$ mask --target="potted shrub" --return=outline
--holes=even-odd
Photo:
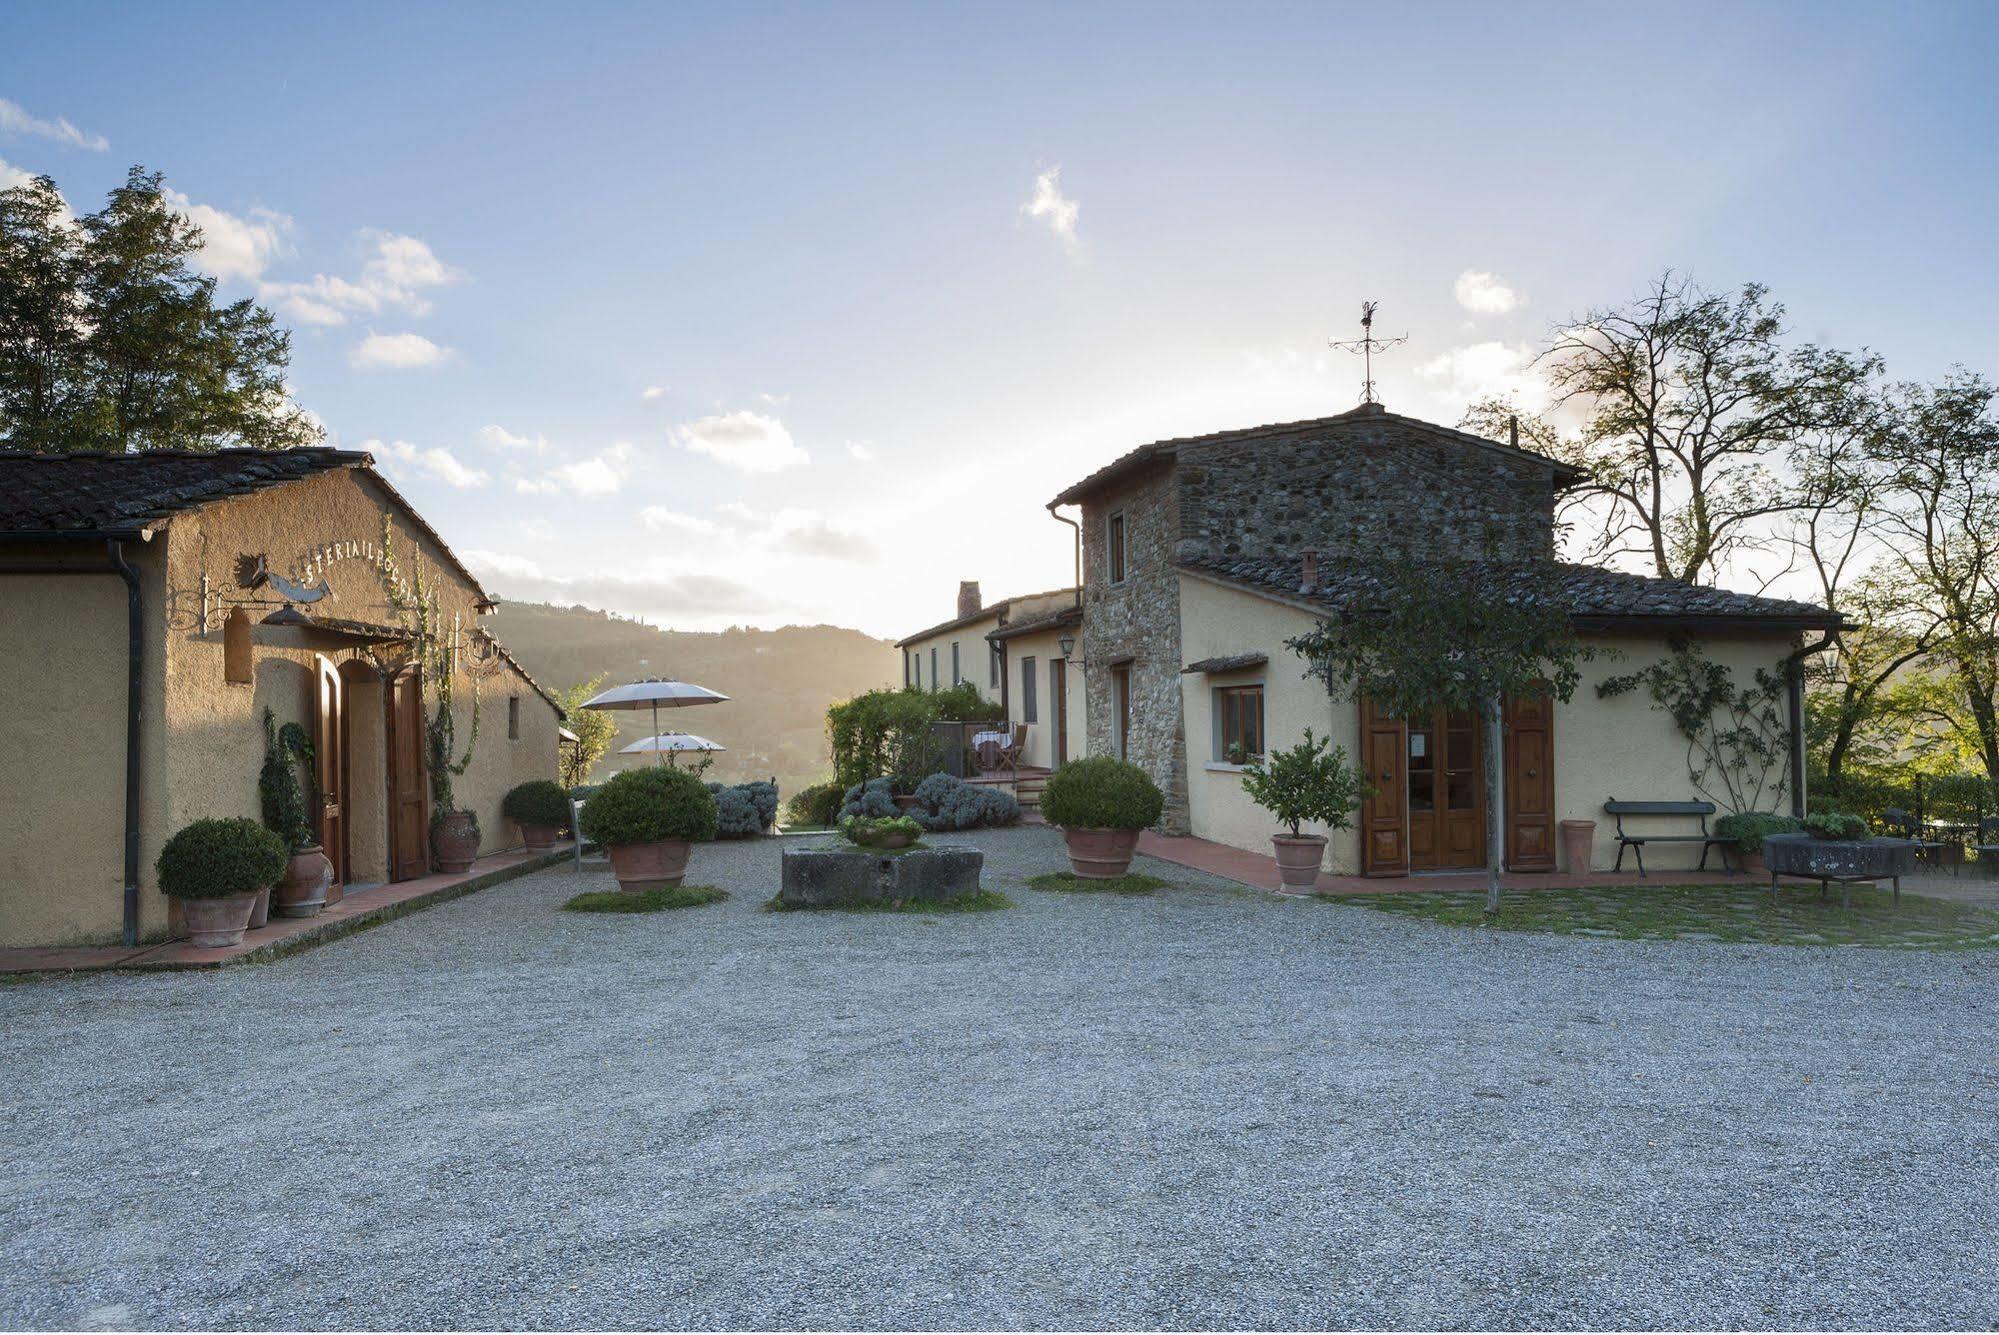
[[[859,846],[886,850],[906,848],[915,843],[922,833],[922,827],[909,817],[878,818],[855,816],[843,821],[842,832],[849,841]]]
[[[1048,822],[1062,827],[1074,875],[1084,879],[1114,879],[1127,873],[1141,831],[1159,821],[1165,799],[1159,788],[1140,767],[1105,756],[1076,760],[1055,771],[1042,793],[1041,812]]]
[[[476,813],[470,810],[441,808],[431,814],[431,841],[434,860],[440,872],[457,874],[468,871],[476,860],[482,840],[482,833]]]
[[[528,852],[545,853],[554,847],[568,823],[570,814],[568,794],[552,779],[536,779],[524,782],[511,790],[503,800],[503,813],[520,827]]]
[[[581,836],[606,848],[621,889],[631,894],[681,884],[688,861],[691,842],[714,839],[717,829],[716,802],[703,783],[692,773],[664,765],[618,772],[592,795],[580,814]]]
[[[264,826],[279,838],[287,853],[287,865],[280,880],[264,895],[267,909],[286,919],[316,916],[328,904],[332,881],[332,865],[316,840],[309,806],[293,766],[310,765],[314,752],[304,728],[295,722],[278,727],[270,709],[264,710],[267,745],[259,786]],[[259,915],[253,910],[250,927],[263,925]]]
[[[1797,832],[1801,827],[1798,819],[1775,813],[1749,812],[1729,814],[1717,820],[1713,828],[1715,837],[1730,841],[1726,848],[1740,871],[1760,873],[1766,869],[1762,846],[1767,835]]]
[[[255,821],[240,817],[197,820],[169,837],[155,864],[161,890],[180,903],[190,942],[199,947],[224,947],[240,943],[249,925],[252,910],[260,891],[268,891],[284,872],[288,855],[283,839]]]
[[[1308,727],[1300,744],[1249,763],[1242,774],[1244,793],[1290,829],[1272,837],[1279,870],[1281,893],[1313,893],[1328,839],[1324,835],[1302,833],[1302,825],[1308,821],[1336,830],[1351,828],[1353,814],[1371,791],[1361,771],[1349,763],[1343,748],[1330,746],[1330,739],[1317,738]]]

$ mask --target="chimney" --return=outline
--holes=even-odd
[[[1316,593],[1318,584],[1318,553],[1316,549],[1306,549],[1302,554],[1302,575],[1300,592],[1307,595]]]
[[[976,615],[983,607],[979,581],[960,581],[957,602],[957,617],[964,618]]]

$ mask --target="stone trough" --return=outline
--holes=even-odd
[[[1822,887],[1837,881],[1842,887],[1842,902],[1850,906],[1850,886],[1856,882],[1891,881],[1895,899],[1899,902],[1900,877],[1914,872],[1916,844],[1910,840],[1878,837],[1858,840],[1826,840],[1802,833],[1766,835],[1762,847],[1774,894],[1780,875],[1820,880]]]
[[[782,855],[782,877],[779,901],[785,908],[831,908],[895,902],[947,900],[978,891],[983,867],[983,852],[967,846],[916,847],[893,854],[844,845],[786,849]]]

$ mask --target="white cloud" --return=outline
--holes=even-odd
[[[600,571],[571,576],[546,573],[535,561],[515,554],[473,548],[461,553],[468,567],[490,581],[501,596],[569,604],[579,603],[629,612],[678,617],[719,615],[741,617],[771,611],[776,606],[768,596],[746,584],[727,577],[695,573],[629,576]]]
[[[1454,287],[1454,294],[1459,305],[1466,310],[1478,314],[1505,314],[1525,304],[1525,297],[1497,275],[1489,272],[1467,269],[1457,277]]]
[[[373,251],[356,280],[320,273],[302,281],[262,284],[259,296],[300,322],[321,325],[341,325],[355,315],[372,315],[394,307],[415,315],[427,314],[432,307],[422,290],[460,280],[462,273],[439,260],[427,243],[415,237],[379,231],[364,231],[361,235],[371,241]]]
[[[706,417],[676,428],[678,443],[690,452],[707,455],[746,473],[772,473],[809,462],[809,454],[795,444],[781,420],[746,410]]]
[[[265,208],[253,209],[249,218],[241,217],[209,205],[197,203],[179,191],[167,189],[162,192],[167,205],[184,216],[202,231],[202,246],[194,262],[221,280],[258,281],[268,266],[285,249],[285,238],[293,228],[293,220],[287,215]]]
[[[371,333],[349,353],[349,363],[357,369],[410,369],[437,365],[450,357],[451,351],[416,333],[378,334]]]
[[[1072,254],[1078,252],[1081,244],[1077,229],[1080,204],[1060,191],[1060,169],[1058,164],[1037,176],[1030,200],[1020,207],[1026,216],[1043,221]]]
[[[635,452],[629,443],[619,442],[596,457],[562,464],[548,470],[538,478],[516,478],[515,488],[520,494],[553,495],[566,491],[585,498],[594,498],[612,494],[621,489]]]
[[[640,396],[642,400],[650,401],[658,399],[666,395],[669,391],[667,386],[653,385],[644,389]]]
[[[1530,348],[1491,341],[1456,348],[1417,366],[1417,374],[1466,403],[1488,397],[1508,398],[1524,411],[1537,412],[1547,404],[1547,389],[1542,379],[1532,371],[1533,352]]]
[[[0,158],[0,190],[17,188],[29,184],[37,174],[12,165]]]
[[[46,138],[64,146],[99,152],[108,151],[109,144],[105,136],[85,133],[66,119],[59,117],[53,120],[32,116],[18,104],[0,97],[0,133]]]
[[[864,463],[872,463],[877,456],[873,447],[863,442],[848,441],[846,445],[848,453],[857,460]]]
[[[787,508],[767,517],[764,537],[775,549],[793,554],[830,559],[862,562],[875,559],[877,552],[873,542],[864,534],[832,524],[823,515],[811,510]]]
[[[787,392],[782,394],[760,393],[758,396],[759,400],[768,406],[775,407],[782,407],[788,404],[791,394]]]
[[[648,529],[657,532],[682,532],[705,536],[719,535],[727,531],[724,526],[707,519],[674,511],[665,506],[646,506],[640,513],[641,520]]]
[[[531,559],[517,554],[478,549],[472,549],[463,553],[467,564],[478,574],[532,580],[546,579],[537,563]]]
[[[444,447],[423,448],[401,440],[386,443],[372,439],[362,443],[360,448],[372,454],[392,476],[418,476],[430,478],[460,489],[484,486],[490,479],[486,472],[466,466]]]
[[[539,436],[531,438],[516,434],[499,425],[490,424],[480,427],[479,436],[483,443],[500,448],[531,451],[537,453],[544,453],[548,447],[547,438]]]

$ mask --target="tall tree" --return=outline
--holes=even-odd
[[[583,709],[582,704],[603,691],[606,674],[599,673],[588,680],[574,684],[557,695],[567,719],[566,725],[578,738],[577,743],[560,748],[560,773],[565,788],[587,784],[589,775],[597,763],[609,750],[617,735],[617,725],[610,713],[600,710]]]
[[[1347,591],[1346,610],[1287,643],[1338,698],[1368,698],[1385,713],[1400,717],[1420,716],[1438,709],[1476,711],[1485,725],[1487,911],[1498,911],[1504,820],[1500,769],[1504,703],[1508,696],[1543,694],[1567,702],[1580,682],[1579,663],[1594,655],[1574,634],[1567,606],[1551,566],[1452,557],[1433,561],[1393,563],[1342,573],[1336,585]]]
[[[1546,420],[1522,421],[1526,440],[1585,469],[1587,482],[1570,492],[1568,510],[1587,506],[1594,559],[1637,555],[1663,577],[1708,583],[1736,550],[1767,540],[1769,518],[1792,511],[1797,497],[1774,476],[1768,464],[1802,433],[1840,409],[1852,391],[1879,367],[1876,358],[1787,343],[1783,309],[1760,284],[1748,284],[1732,295],[1711,293],[1685,277],[1667,272],[1629,305],[1594,310],[1558,329],[1537,362],[1553,394],[1553,412],[1581,415],[1579,431],[1563,434]],[[1467,413],[1466,428],[1492,435],[1515,410],[1503,401],[1487,400]]]
[[[9,446],[49,451],[118,451],[155,448],[210,450],[226,446],[281,448],[316,443],[323,433],[284,391],[290,335],[250,299],[218,304],[215,278],[195,272],[188,261],[202,245],[200,229],[167,202],[161,175],[134,167],[99,212],[71,221],[53,182],[46,177],[0,193],[0,438]]]

